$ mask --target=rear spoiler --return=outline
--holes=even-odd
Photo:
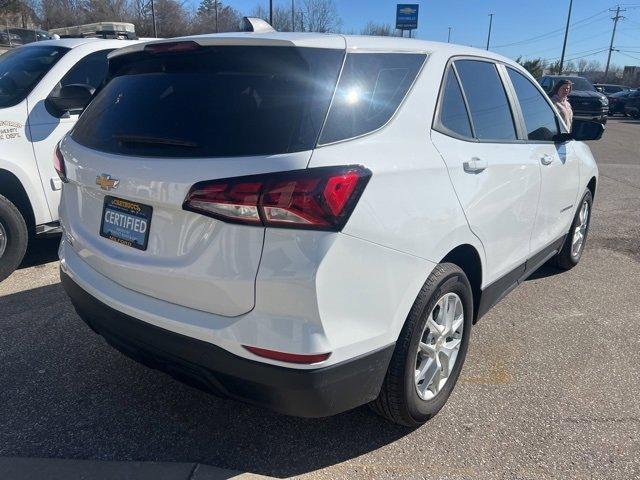
[[[143,51],[145,46],[160,43],[194,42],[202,46],[271,46],[340,49],[344,50],[347,46],[344,37],[337,34],[300,33],[289,32],[285,33],[276,32],[265,20],[244,16],[243,23],[244,32],[234,32],[215,34],[208,34],[164,39],[132,45],[115,50],[108,54],[108,59],[137,52]]]

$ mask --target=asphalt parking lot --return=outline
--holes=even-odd
[[[59,283],[55,240],[41,240],[31,247],[23,266],[0,285],[0,457],[33,457],[71,459],[172,462],[200,464],[275,477],[342,478],[507,478],[511,479],[572,478],[640,478],[640,202],[640,121],[619,118],[610,120],[603,140],[591,144],[598,161],[600,176],[587,248],[579,266],[566,274],[546,267],[505,299],[475,326],[470,349],[459,384],[441,413],[421,429],[409,430],[388,424],[364,407],[327,419],[308,420],[286,417],[229,400],[219,399],[178,383],[163,373],[147,369],[109,347],[77,318]]]

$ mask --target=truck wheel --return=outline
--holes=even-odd
[[[472,290],[465,274],[456,264],[442,263],[435,268],[423,286],[411,310],[399,337],[379,396],[371,405],[375,412],[397,424],[412,427],[419,426],[435,415],[445,404],[456,383],[464,362],[471,332],[473,312]]]
[[[4,280],[18,267],[22,260],[26,251],[29,236],[27,227],[24,219],[20,212],[13,203],[0,194],[0,281]]]
[[[571,226],[561,250],[551,261],[555,266],[563,270],[569,270],[578,264],[585,247],[590,223],[590,219],[593,199],[591,193],[588,189],[583,196],[575,215]]]

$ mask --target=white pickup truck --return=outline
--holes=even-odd
[[[81,111],[97,88],[102,84],[107,72],[107,55],[110,51],[134,43],[133,41],[79,38],[42,41],[16,48],[0,56],[0,282],[12,273],[22,260],[29,240],[33,236],[59,232],[58,213],[61,185],[52,160],[55,146],[62,136],[73,127]]]

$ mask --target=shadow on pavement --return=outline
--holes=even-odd
[[[0,456],[197,463],[245,472],[281,477],[298,475],[342,462],[380,448],[408,434],[411,430],[387,423],[365,407],[324,419],[304,419],[288,417],[234,401],[215,397],[177,382],[167,375],[141,366],[109,347],[77,317],[59,283],[0,297],[0,363]]]
[[[57,235],[52,237],[42,238],[35,238],[31,240],[24,258],[18,269],[28,268],[45,264],[58,260],[58,248],[61,236]]]
[[[525,281],[535,280],[539,279],[553,276],[558,275],[564,273],[564,271],[552,266],[548,264],[545,264],[528,277]]]

